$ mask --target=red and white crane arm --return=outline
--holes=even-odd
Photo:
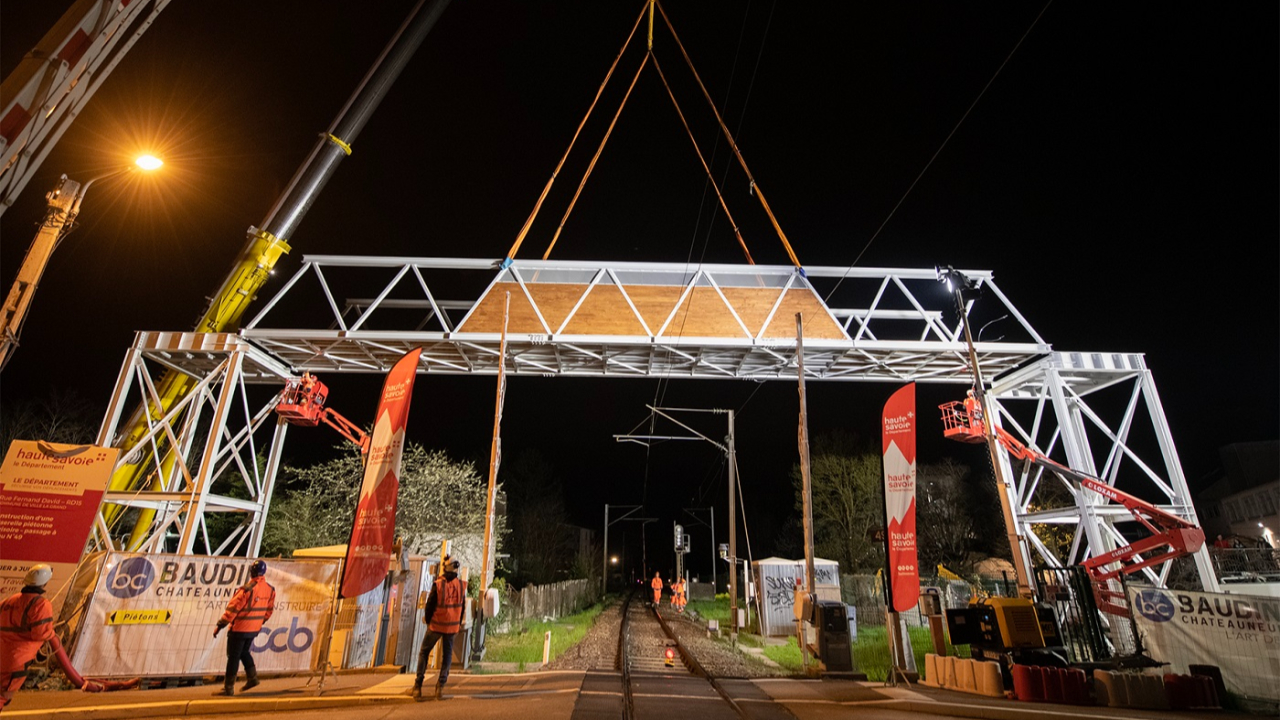
[[[0,215],[11,206],[44,159],[109,74],[171,0],[78,0],[3,81],[0,87],[0,200]]]
[[[1048,470],[1073,485],[1087,489],[1123,506],[1149,531],[1152,535],[1103,554],[1085,559],[1081,564],[1095,581],[1110,580],[1171,559],[1195,553],[1204,543],[1204,530],[1187,520],[1116,488],[1099,479],[1064,466],[1027,446],[1002,428],[994,426],[993,432],[996,439],[1012,457]],[[970,411],[961,401],[941,405],[945,437],[969,443],[986,442],[986,428],[980,414]]]

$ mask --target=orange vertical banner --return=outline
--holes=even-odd
[[[339,596],[343,598],[356,597],[378,586],[386,576],[394,544],[395,524],[401,462],[410,403],[421,348],[417,348],[404,355],[391,369],[384,384],[368,453],[353,527],[347,550]]]
[[[915,384],[911,383],[895,392],[884,406],[882,423],[883,457],[887,530],[887,548],[893,610],[904,612],[915,606],[919,595],[919,577],[916,530],[916,451]]]

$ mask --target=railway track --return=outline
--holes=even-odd
[[[696,715],[702,720],[715,720],[751,717],[744,709],[680,642],[657,610],[636,597],[636,592],[624,599],[619,636],[618,665],[622,675],[624,719],[631,720],[653,717],[689,716]]]

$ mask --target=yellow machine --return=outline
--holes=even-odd
[[[970,644],[973,658],[1001,661],[1005,666],[1009,663],[1067,666],[1066,655],[1056,621],[1056,615],[1051,607],[1023,598],[982,598],[975,601],[966,608],[946,610],[948,630],[952,644]]]

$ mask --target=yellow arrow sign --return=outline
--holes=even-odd
[[[156,609],[152,610],[119,610],[111,612],[107,618],[107,625],[159,624],[168,624],[172,617],[172,611],[167,609]]]

